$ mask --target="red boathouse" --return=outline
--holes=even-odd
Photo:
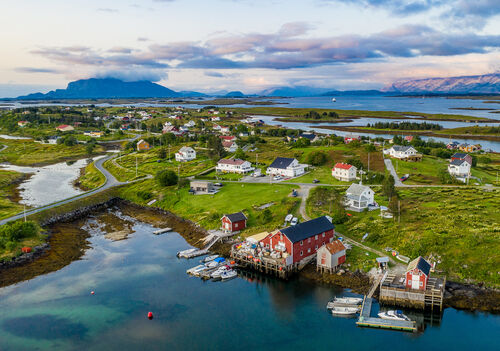
[[[246,224],[247,218],[242,212],[238,212],[238,213],[229,214],[225,215],[221,218],[222,226],[222,230],[228,232],[235,232],[240,231],[246,228]]]
[[[429,276],[431,266],[423,257],[419,256],[419,257],[409,263],[406,273],[406,281],[405,285],[407,289],[409,289],[425,291],[427,284]]]

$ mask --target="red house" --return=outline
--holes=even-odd
[[[426,291],[426,286],[429,276],[431,266],[423,257],[419,256],[419,257],[409,263],[406,273],[406,278],[405,287],[408,289]]]
[[[345,144],[349,144],[351,142],[356,140],[360,141],[361,139],[361,137],[360,136],[350,135],[349,136],[345,136],[344,138],[344,142]]]
[[[322,216],[315,219],[282,229],[271,234],[262,240],[265,246],[269,247],[273,250],[289,253],[286,261],[287,265],[294,264],[310,256],[315,254],[319,247],[331,242],[334,236],[334,226],[326,216]]]
[[[463,153],[455,153],[455,154],[451,156],[451,162],[455,160],[459,160],[461,161],[465,160],[466,161],[471,165],[472,165],[472,158],[469,154]]]
[[[235,141],[236,139],[236,137],[234,136],[230,136],[222,135],[218,137],[221,139],[223,139],[223,141]]]
[[[242,212],[238,212],[238,213],[229,214],[225,215],[221,218],[222,225],[222,229],[225,231],[230,232],[235,232],[240,231],[246,228],[246,224],[247,218]]]

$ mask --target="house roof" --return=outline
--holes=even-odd
[[[349,195],[360,196],[363,192],[367,190],[372,190],[367,186],[365,186],[361,184],[356,183],[352,183],[346,192]]]
[[[237,165],[241,165],[248,161],[246,161],[239,159],[222,159],[217,162],[220,164]]]
[[[55,128],[57,129],[63,129],[68,127],[72,127],[68,125],[60,125]]]
[[[229,219],[232,223],[244,220],[248,219],[247,218],[242,212],[238,212],[236,213],[230,214],[226,214],[222,217],[225,217]]]
[[[462,159],[464,158],[469,155],[466,153],[454,153],[456,154],[452,155],[452,158],[455,158]]]
[[[460,166],[461,165],[465,162],[469,163],[465,160],[461,159],[455,159],[450,162],[450,165]]]
[[[286,169],[295,159],[293,158],[277,157],[272,163],[269,167],[271,168]]]
[[[180,152],[191,152],[195,150],[190,147],[184,146],[180,148],[179,151]]]
[[[327,250],[333,255],[341,251],[346,249],[342,242],[339,240],[334,240],[334,241],[325,245]]]
[[[222,143],[223,147],[231,147],[234,143],[235,142],[229,141],[223,141]]]
[[[410,149],[413,149],[413,147],[409,146],[394,145],[392,148],[396,151],[400,151],[404,152]]]
[[[219,138],[230,141],[236,138],[234,137],[236,136],[219,136]]]
[[[417,268],[422,271],[425,275],[429,276],[429,274],[431,266],[422,256],[419,256],[419,257],[410,262],[407,268],[407,271],[410,271],[416,268]]]
[[[350,167],[354,167],[354,166],[349,164],[343,163],[336,163],[334,167],[335,168],[336,168],[347,169],[345,170],[352,168]]]
[[[289,240],[293,243],[300,241],[315,235],[335,228],[335,226],[328,220],[326,216],[322,216],[309,221],[297,224],[298,225],[288,227],[280,230],[283,235],[287,236]]]
[[[143,143],[148,144],[145,140],[141,139],[141,140],[137,142],[137,145],[141,144],[145,144]]]
[[[298,136],[300,137],[305,138],[310,140],[311,141],[315,139],[316,137],[316,135],[312,133],[303,133]]]

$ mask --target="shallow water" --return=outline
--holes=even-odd
[[[64,162],[41,167],[27,167],[8,164],[1,164],[0,168],[3,169],[32,174],[30,178],[19,185],[19,192],[22,199],[20,203],[28,206],[35,207],[41,206],[62,200],[83,193],[83,191],[74,187],[73,182],[79,177],[80,169],[88,164],[88,159],[81,159],[72,163],[68,163]]]
[[[385,350],[389,348],[437,350],[495,349],[500,322],[500,317],[482,313],[470,313],[447,309],[438,321],[416,334],[357,328],[354,319],[334,318],[326,312],[325,305],[332,296],[349,293],[343,290],[313,284],[300,280],[285,282],[263,277],[242,277],[226,282],[204,282],[186,275],[185,270],[198,264],[198,259],[184,260],[176,258],[176,251],[190,247],[176,232],[158,236],[152,234],[153,226],[132,220],[133,234],[126,240],[113,242],[104,238],[104,228],[117,229],[90,218],[84,228],[91,232],[90,246],[83,258],[58,271],[11,286],[0,289],[0,350],[7,350],[200,350],[240,350],[245,349],[268,350],[327,350],[338,349],[361,350]],[[150,321],[146,317],[148,311],[154,312],[154,319]],[[423,319],[423,315],[416,313],[412,318]],[[109,222],[109,215],[101,218]]]

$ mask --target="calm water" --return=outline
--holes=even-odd
[[[198,260],[181,260],[174,257],[177,251],[189,247],[181,237],[174,233],[158,236],[151,234],[154,228],[147,224],[134,222],[132,227],[135,232],[128,240],[113,242],[104,238],[101,230],[92,225],[91,247],[83,258],[58,271],[12,286],[0,289],[0,350],[250,350],[386,350],[390,349],[417,350],[497,350],[500,316],[479,313],[475,314],[448,309],[444,313],[441,321],[417,334],[356,328],[354,319],[334,318],[326,312],[325,305],[333,296],[347,293],[339,289],[314,285],[300,280],[286,282],[262,278],[239,278],[226,282],[204,282],[186,275],[185,270],[197,264]],[[146,315],[149,310],[155,314],[154,321],[147,320]],[[423,316],[411,316],[419,320]]]
[[[0,164],[1,169],[11,170],[23,173],[29,173],[33,175],[26,181],[19,185],[20,196],[23,199],[19,202],[28,206],[35,207],[41,206],[62,200],[83,193],[83,191],[73,186],[73,182],[79,177],[80,169],[88,164],[88,159],[82,159],[72,163],[65,162],[41,167],[26,167],[7,164]]]

